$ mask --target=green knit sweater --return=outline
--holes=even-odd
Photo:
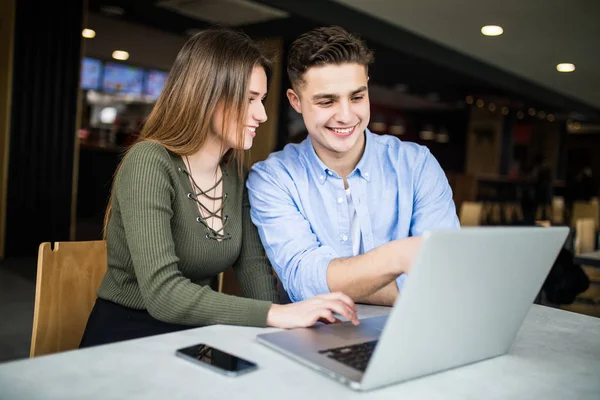
[[[268,311],[272,303],[278,301],[276,282],[260,241],[257,231],[250,218],[250,208],[244,180],[239,177],[234,167],[223,165],[223,193],[228,195],[222,212],[227,218],[224,233],[231,235],[231,239],[220,241],[206,238],[207,228],[195,219],[200,215],[196,201],[187,197],[193,190],[182,158],[154,142],[142,142],[133,146],[125,157],[116,175],[112,195],[112,210],[107,229],[108,270],[98,291],[99,297],[133,309],[146,310],[155,318],[164,322],[194,326],[221,324],[265,326]],[[209,287],[215,276],[234,265],[235,275],[245,297],[236,297],[216,292]]]

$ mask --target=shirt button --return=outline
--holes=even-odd
[[[367,172],[365,172],[364,175],[367,179],[369,177],[369,173]]]
[[[322,181],[324,180],[324,176],[322,174],[320,177],[321,182]]]
[[[346,235],[345,234],[342,238],[342,239],[345,243],[348,239],[348,236]]]
[[[343,198],[342,197],[338,197],[337,202],[341,204],[343,202]]]

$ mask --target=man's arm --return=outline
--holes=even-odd
[[[289,175],[268,170],[264,164],[255,164],[250,173],[247,184],[251,207],[252,222],[257,226],[262,241],[270,260],[292,301],[299,301],[320,294],[324,294],[333,291],[341,291],[356,299],[371,295],[394,281],[401,274],[408,270],[415,252],[412,248],[418,246],[417,239],[393,241],[362,255],[346,258],[339,258],[334,249],[319,242],[310,225],[295,203],[292,193],[295,189],[294,183]]]
[[[391,282],[376,292],[370,295],[355,299],[353,300],[357,303],[370,304],[374,305],[387,306],[393,306],[399,293],[398,286],[395,282]]]
[[[398,288],[395,279],[401,274],[408,272],[421,243],[421,237],[411,237],[393,241],[360,255],[347,258],[338,258],[331,261],[327,271],[327,282],[331,291],[342,291],[356,301],[362,300],[371,303],[380,302],[393,303],[398,292]]]
[[[416,172],[413,214],[410,229],[411,237],[393,241],[362,255],[345,259],[336,259],[331,262],[327,274],[328,285],[332,291],[343,291],[355,300],[372,304],[393,305],[405,276],[397,276],[408,272],[421,244],[421,235],[426,231],[440,229],[455,229],[460,227],[452,197],[452,192],[444,172],[435,158],[426,147],[422,147],[422,167]],[[395,276],[396,282],[392,282],[388,273],[390,265],[394,273],[401,272]],[[365,278],[366,268],[371,271],[372,276]],[[354,269],[361,269],[356,275]]]

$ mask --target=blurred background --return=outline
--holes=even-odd
[[[303,122],[287,102],[286,49],[299,34],[322,25],[339,25],[361,36],[375,52],[375,65],[370,69],[371,131],[426,145],[440,162],[448,177],[462,225],[569,225],[573,231],[564,249],[573,255],[597,249],[599,220],[600,151],[600,54],[598,50],[600,3],[589,0],[468,1],[402,0],[79,0],[48,2],[6,0],[0,3],[0,316],[0,361],[25,356],[29,347],[38,246],[42,242],[102,239],[102,221],[115,168],[127,146],[134,141],[162,88],[177,53],[187,39],[203,28],[217,25],[241,29],[276,55],[275,72],[266,103],[269,120],[260,127],[250,154],[250,163],[265,159],[270,153],[307,137]],[[591,283],[589,289],[561,307],[600,317],[600,268],[582,266]]]

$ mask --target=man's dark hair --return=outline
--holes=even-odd
[[[303,75],[310,67],[332,64],[339,65],[345,63],[355,63],[363,65],[367,68],[374,60],[373,53],[360,38],[348,32],[344,29],[338,26],[325,27],[317,28],[301,35],[293,42],[289,50],[288,57],[287,70],[290,82],[293,88],[297,88],[299,84],[303,83]]]

